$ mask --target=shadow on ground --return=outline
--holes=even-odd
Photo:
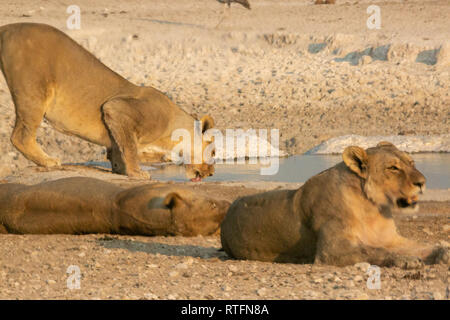
[[[150,243],[132,240],[124,240],[108,236],[106,236],[95,240],[101,246],[108,249],[124,249],[133,252],[143,252],[151,254],[158,254],[168,256],[190,257],[206,259],[217,258],[221,260],[226,260],[230,259],[224,251],[219,251],[218,247],[207,247],[192,245],[178,245],[158,243],[156,242]]]

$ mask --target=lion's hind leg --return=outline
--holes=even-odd
[[[47,97],[42,97],[38,94],[34,95],[30,92],[23,96],[19,96],[13,93],[13,98],[16,109],[16,115],[15,126],[11,138],[12,143],[26,158],[40,166],[48,167],[59,166],[60,164],[60,160],[56,158],[52,158],[47,155],[37,143],[36,138],[37,131],[44,117],[45,111],[47,105],[48,99]]]

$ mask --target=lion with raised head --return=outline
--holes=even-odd
[[[449,248],[423,246],[398,234],[392,215],[393,209],[412,208],[417,207],[418,195],[425,189],[425,178],[415,167],[412,158],[388,142],[381,142],[375,147],[366,150],[355,146],[347,147],[343,154],[343,162],[312,177],[299,190],[278,190],[240,198],[231,205],[221,226],[221,237],[222,245],[227,254],[235,258],[267,261],[327,264],[341,266],[362,262],[366,262],[382,266],[398,266],[406,268],[420,267],[423,263],[449,262]]]
[[[80,177],[71,177],[29,186],[21,184],[0,184],[0,233],[27,234],[73,234],[104,233],[153,236],[158,235],[180,235],[184,236],[207,235],[215,233],[218,229],[225,215],[230,203],[225,200],[211,198],[198,191],[194,193],[186,187],[163,184],[138,186],[126,189],[97,179]]]
[[[13,145],[28,159],[40,166],[51,167],[60,165],[60,160],[48,156],[36,143],[36,132],[44,117],[57,130],[106,147],[108,158],[111,162],[113,172],[138,177],[148,177],[148,173],[140,170],[139,163],[157,160],[172,160],[172,151],[177,142],[171,140],[171,133],[177,129],[187,129],[194,138],[194,118],[175,105],[166,95],[152,87],[140,87],[131,83],[104,65],[94,56],[62,32],[48,25],[32,23],[18,23],[0,27],[0,66],[10,90],[16,113],[16,122],[11,138]],[[201,164],[191,161],[187,168],[187,176],[195,181],[214,173],[214,167],[202,160]],[[201,131],[204,132],[215,125],[211,117],[206,116],[201,119]],[[209,143],[202,143],[203,151]]]

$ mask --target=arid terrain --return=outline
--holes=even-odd
[[[0,25],[17,22],[40,22],[50,24],[64,31],[93,53],[109,67],[134,83],[153,86],[164,92],[188,113],[211,114],[219,128],[278,128],[280,132],[280,148],[291,154],[299,154],[330,138],[350,134],[365,135],[439,135],[448,133],[450,126],[450,5],[449,0],[339,1],[334,5],[314,5],[312,0],[251,0],[252,11],[233,4],[222,21],[224,6],[214,0],[141,0],[137,1],[89,0],[0,0]],[[449,299],[449,266],[427,266],[421,270],[381,269],[381,289],[368,289],[366,283],[368,276],[366,263],[342,268],[325,266],[282,264],[231,260],[220,249],[219,236],[187,238],[175,237],[146,237],[103,235],[0,235],[0,299],[347,299]],[[0,181],[32,184],[71,175],[95,176],[125,186],[146,182],[92,169],[68,166],[64,170],[49,171],[37,168],[18,152],[9,141],[15,118],[14,108],[4,77],[0,75]],[[400,233],[421,242],[450,245],[450,193],[449,189],[427,191],[419,213],[396,215]],[[64,164],[105,159],[105,150],[101,147],[59,133],[45,123],[39,130],[38,140],[49,155],[61,158]],[[240,196],[278,187],[295,188],[299,184],[249,183],[205,183],[193,186],[230,201]],[[371,31],[366,24],[369,14],[365,11],[371,3],[381,8],[381,29]],[[74,4],[81,8],[81,30],[67,30],[68,6]],[[70,290],[67,286],[67,267],[77,265],[81,272],[81,288]]]
[[[367,285],[369,264],[365,263],[344,267],[287,264],[232,260],[222,251],[219,236],[185,238],[181,237],[156,237],[101,235],[0,235],[0,299],[153,299],[449,299],[449,267],[445,265],[435,265],[416,270],[405,270],[397,268],[381,268],[381,289],[369,289]],[[446,190],[429,190],[424,195],[419,212],[398,214],[395,218],[401,234],[424,243],[449,246],[450,218],[450,193]],[[9,176],[8,181],[32,184],[69,176],[91,176],[112,182],[125,187],[149,182],[134,180],[89,168],[69,166],[64,170],[42,170],[35,167],[27,168],[16,176]],[[276,188],[297,188],[300,184],[254,183],[197,183],[187,182],[195,190],[202,190],[214,197],[231,201],[238,197]],[[67,274],[69,266],[77,266],[81,272],[80,289],[68,289],[68,281],[73,273]]]

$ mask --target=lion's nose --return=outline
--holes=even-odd
[[[416,180],[413,184],[418,187],[419,187],[422,192],[425,185],[426,181],[426,180],[424,176],[423,175],[419,175],[421,176],[418,176]]]

